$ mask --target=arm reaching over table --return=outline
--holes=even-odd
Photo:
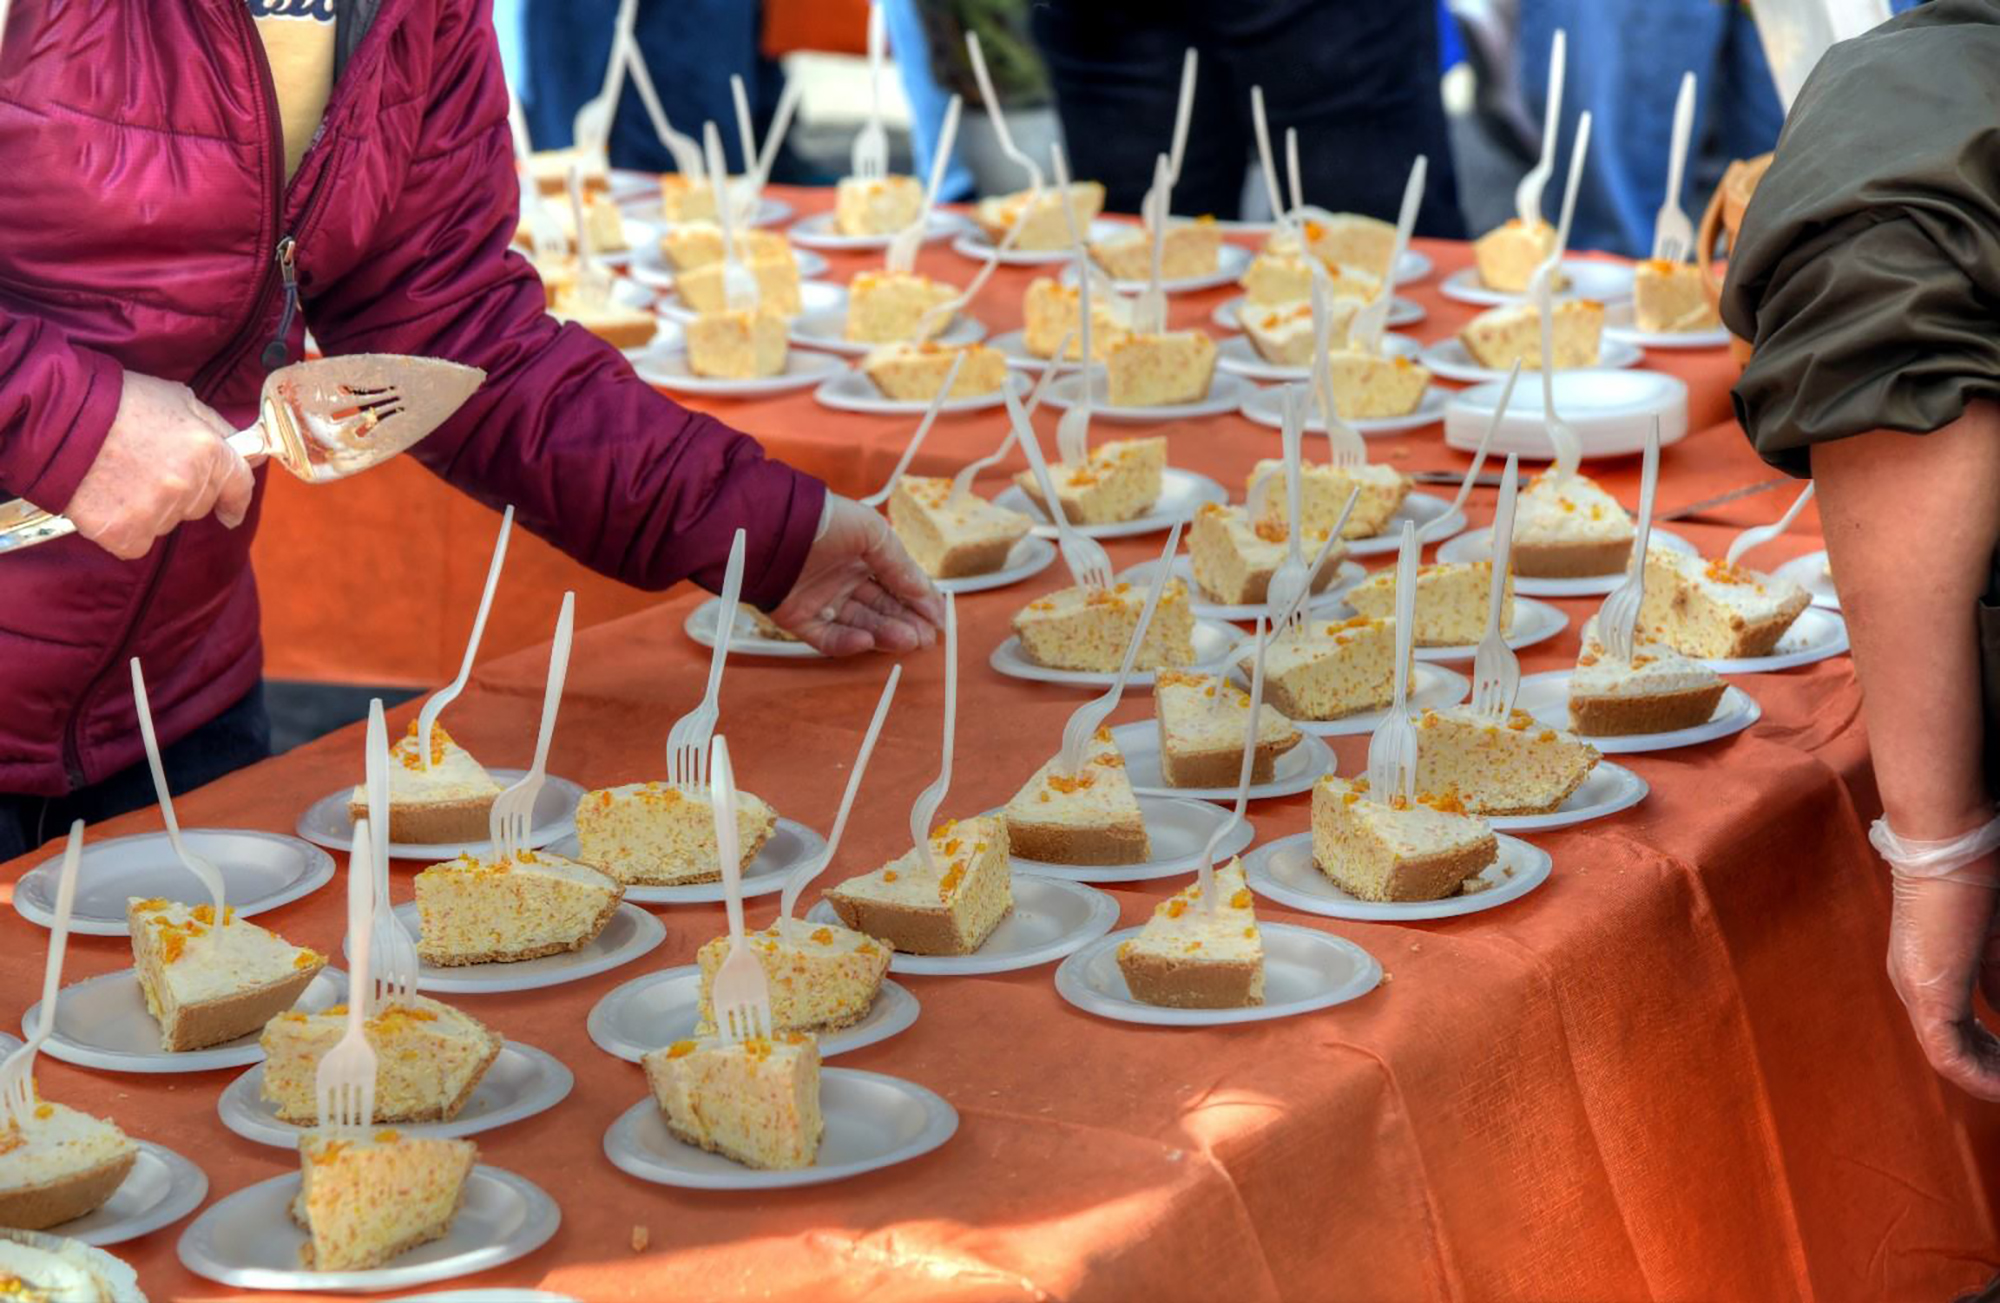
[[[1811,452],[1828,551],[1849,627],[1885,819],[1899,841],[1941,842],[1982,828],[1996,817],[1982,762],[1984,721],[1977,606],[1987,587],[2000,526],[2000,408],[1982,402],[1923,439],[1884,430],[1820,445]],[[2000,857],[1989,850],[1937,877],[1894,863],[1895,901],[1887,969],[1927,1056],[1937,1072],[1977,1097],[2000,1101],[2000,1039],[1978,1021],[1971,1006],[1975,982],[1990,1002],[2000,1006],[2000,938],[1994,932]]]
[[[509,250],[519,211],[506,94],[494,35],[471,4],[456,7],[433,37],[439,65],[400,199],[374,226],[372,255],[306,294],[307,319],[328,353],[389,352],[438,357],[483,368],[488,379],[451,421],[411,451],[419,463],[490,505],[513,504],[521,523],[593,568],[638,587],[658,590],[688,578],[712,590],[720,586],[735,528],[748,529],[743,597],[828,654],[915,647],[927,638],[935,592],[905,582],[912,565],[896,540],[858,532],[818,480],[768,458],[754,440],[653,391],[615,350],[575,325],[560,325],[546,314],[542,285],[527,262]]]
[[[1760,452],[1776,466],[1815,476],[1831,565],[1849,627],[1884,814],[1870,835],[1894,872],[1889,973],[1929,1061],[1943,1077],[1978,1097],[2000,1101],[2000,1040],[1975,1017],[1974,986],[2000,1005],[2000,938],[1993,929],[2000,892],[2000,829],[1994,798],[2000,770],[2000,610],[1986,605],[2000,530],[2000,179],[1990,165],[2000,138],[1984,88],[2000,60],[2000,0],[1937,0],[1828,51],[1799,97],[1733,249],[1722,315],[1756,349],[1734,394],[1738,416]]]

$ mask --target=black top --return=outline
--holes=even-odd
[[[1721,311],[1732,332],[1755,341],[1755,354],[1733,392],[1737,417],[1766,461],[1796,475],[1809,475],[1809,445],[1882,428],[1925,434],[1957,418],[1972,398],[2000,396],[2000,0],[1934,0],[1828,52],[1807,82],[1782,131],[1774,162],[1754,193],[1732,254]]]

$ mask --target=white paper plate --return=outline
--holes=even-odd
[[[790,350],[785,370],[776,376],[749,378],[721,378],[696,375],[690,368],[688,354],[681,348],[650,351],[634,363],[640,379],[674,392],[720,397],[754,398],[770,396],[813,386],[847,369],[838,355],[807,350]]]
[[[1434,342],[1422,349],[1418,360],[1439,377],[1460,382],[1483,383],[1505,381],[1508,370],[1491,368],[1476,361],[1459,337],[1453,336]],[[1590,368],[1558,368],[1559,376],[1565,370],[1616,370],[1634,367],[1644,359],[1642,350],[1631,344],[1607,338],[1600,346],[1598,361]],[[1558,411],[1568,420],[1570,414],[1559,396],[1557,402]],[[1535,411],[1540,412],[1539,381],[1534,389]],[[1523,375],[1539,375],[1539,368],[1524,368]]]
[[[1082,369],[1081,360],[1042,358],[1028,351],[1024,329],[1014,329],[989,338],[984,342],[1002,353],[1011,367],[1038,373],[1046,369],[1052,364],[1067,372]]]
[[[174,853],[163,831],[84,843],[69,928],[74,935],[129,936],[125,912],[128,897],[161,898],[193,904],[209,904],[210,896]],[[189,829],[182,834],[190,850],[215,864],[223,877],[226,901],[238,917],[253,917],[306,896],[332,879],[335,863],[324,851],[294,837],[253,830]],[[22,876],[12,891],[13,906],[25,918],[41,927],[53,926],[54,894],[63,861],[56,855]]]
[[[1810,664],[1845,654],[1849,649],[1849,634],[1843,617],[1839,612],[1809,605],[1780,639],[1772,654],[1760,657],[1740,658],[1704,658],[1705,664],[1721,674],[1751,674],[1777,671]]]
[[[607,176],[609,193],[613,201],[623,207],[633,202],[655,197],[659,192],[659,174],[629,169],[611,168]]]
[[[1730,337],[1729,332],[1722,326],[1697,331],[1675,332],[1651,332],[1638,329],[1634,323],[1634,306],[1630,303],[1607,305],[1604,332],[1606,337],[1643,348],[1675,350],[1701,350],[1727,347]]]
[[[1516,575],[1514,585],[1517,596],[1554,597],[1577,597],[1609,595],[1625,577],[1622,569],[1617,573],[1600,576],[1561,578],[1539,578]],[[1490,561],[1492,526],[1488,525],[1459,535],[1443,544],[1436,553],[1439,562],[1467,562]],[[1697,555],[1697,549],[1684,538],[1656,525],[1650,533],[1650,545],[1685,555]]]
[[[625,216],[658,225],[663,235],[665,229],[675,224],[666,218],[660,199],[659,179],[651,176],[643,186],[632,181],[628,197],[614,197]],[[750,221],[751,226],[762,227],[784,222],[795,210],[788,202],[762,194]],[[619,186],[618,176],[614,170],[613,186]],[[636,177],[646,174],[632,173]]]
[[[1276,614],[1267,603],[1252,605],[1224,605],[1209,601],[1195,583],[1191,556],[1180,552],[1174,559],[1173,573],[1188,586],[1191,608],[1197,618],[1236,622],[1253,622],[1260,618],[1274,619]],[[1358,562],[1347,561],[1342,563],[1333,581],[1326,590],[1311,597],[1306,605],[1309,612],[1327,611],[1343,605],[1342,596],[1346,589],[1365,577],[1366,571]],[[1116,579],[1138,585],[1150,585],[1159,563],[1158,558],[1132,566],[1117,574]]]
[[[532,829],[526,841],[527,848],[538,849],[574,831],[574,807],[584,791],[577,783],[549,774],[534,804]],[[319,798],[299,818],[296,830],[301,837],[327,849],[345,852],[351,851],[353,826],[347,810],[351,789],[343,788]],[[428,844],[389,842],[390,858],[440,863],[468,854],[480,859],[489,856],[494,848],[488,840],[474,842]],[[525,775],[521,769],[494,768],[487,771],[503,790]]]
[[[1455,894],[1435,901],[1373,902],[1359,899],[1334,883],[1315,865],[1310,831],[1268,843],[1245,857],[1246,878],[1253,892],[1292,907],[1324,916],[1383,922],[1414,922],[1456,917],[1481,912],[1511,902],[1540,886],[1551,874],[1551,858],[1541,849],[1511,836],[1498,835],[1498,858],[1478,877],[1492,886],[1470,894]]]
[[[1657,418],[1662,447],[1681,441],[1688,429],[1688,389],[1680,378],[1654,371],[1588,369],[1556,372],[1554,379],[1556,411],[1576,431],[1584,459],[1625,456],[1641,452]],[[1503,458],[1510,452],[1534,460],[1551,460],[1554,451],[1546,433],[1539,385],[1518,385],[1491,443],[1491,453]],[[1468,452],[1475,451],[1488,428],[1503,385],[1489,382],[1457,393],[1449,401],[1444,415],[1446,445]]]
[[[1251,845],[1255,831],[1248,817],[1232,826],[1232,811],[1177,790],[1167,794],[1138,796],[1138,801],[1154,858],[1142,863],[1125,865],[1065,865],[1032,860],[1015,854],[1011,860],[1017,880],[1024,873],[1044,878],[1083,883],[1123,883],[1147,881],[1196,871],[1209,839],[1220,829],[1229,828],[1216,852],[1219,864]],[[1005,812],[997,808],[985,813],[998,817]]]
[[[1487,820],[1495,830],[1516,832],[1545,830],[1578,824],[1615,814],[1638,804],[1649,794],[1649,785],[1634,772],[1608,761],[1599,760],[1581,786],[1555,811],[1539,815],[1491,816]]]
[[[1729,685],[1708,723],[1677,731],[1609,737],[1580,735],[1604,754],[1630,754],[1675,749],[1724,738],[1746,730],[1762,716],[1759,704],[1739,687]],[[1569,730],[1568,694],[1571,671],[1563,670],[1530,675],[1522,679],[1515,708],[1526,711],[1547,727]]]
[[[1017,635],[1011,635],[989,655],[989,664],[1000,673],[1020,679],[1085,687],[1109,687],[1117,676],[1111,671],[1082,671],[1054,669],[1036,663],[1027,656]],[[1195,671],[1214,668],[1222,664],[1244,637],[1235,627],[1214,620],[1196,619],[1192,639],[1195,660],[1188,665],[1174,668]],[[1131,687],[1149,687],[1155,680],[1154,670],[1136,668],[1127,681]]]
[[[208,1180],[200,1167],[178,1153],[148,1141],[137,1140],[139,1154],[130,1173],[106,1203],[89,1214],[50,1229],[49,1233],[64,1236],[96,1248],[127,1242],[174,1223],[200,1205],[208,1193]]]
[[[1220,484],[1207,476],[1169,466],[1163,474],[1161,495],[1146,514],[1128,521],[1077,526],[1079,534],[1098,539],[1129,537],[1168,531],[1176,521],[1188,521],[1203,504],[1226,502],[1228,494]],[[1048,515],[1017,486],[1011,484],[993,499],[995,504],[1026,514],[1037,522],[1034,531],[1036,536],[1054,539],[1056,530]]]
[[[1382,532],[1366,538],[1346,540],[1349,556],[1362,557],[1394,553],[1399,550],[1402,525],[1407,520],[1416,524],[1426,543],[1449,538],[1465,527],[1466,519],[1462,510],[1453,510],[1449,499],[1429,493],[1410,492],[1388,520]]]
[[[1116,423],[1158,423],[1221,415],[1236,411],[1256,388],[1242,376],[1219,370],[1213,375],[1206,397],[1196,402],[1176,405],[1119,407],[1110,405],[1107,396],[1107,376],[1100,370],[1092,372],[1072,371],[1057,378],[1049,387],[1045,400],[1048,406],[1065,410],[1080,401],[1086,377],[1091,385],[1093,419]]]
[[[1309,367],[1274,364],[1266,360],[1246,335],[1230,336],[1218,344],[1217,363],[1219,370],[1241,375],[1256,381],[1290,383],[1309,383],[1311,375]],[[1382,338],[1383,353],[1389,356],[1417,357],[1424,351],[1422,345],[1411,337],[1386,332]]]
[[[1080,882],[1016,871],[1012,875],[1013,906],[976,953],[961,956],[892,954],[890,972],[921,975],[978,975],[1037,967],[1064,957],[1108,931],[1117,921],[1119,906],[1116,898]],[[805,917],[815,923],[839,923],[839,917],[828,902],[822,899]]]
[[[1567,627],[1569,620],[1567,613],[1547,603],[1516,594],[1513,627],[1505,638],[1507,647],[1517,650],[1551,639]],[[1456,646],[1415,646],[1413,655],[1420,661],[1441,662],[1472,661],[1477,655],[1477,644]],[[1356,613],[1343,602],[1341,611],[1330,618],[1344,618]]]
[[[1140,928],[1125,929],[1105,937],[1066,960],[1056,973],[1057,992],[1079,1009],[1114,1020],[1162,1026],[1213,1026],[1270,1020],[1317,1011],[1356,999],[1374,989],[1382,979],[1381,965],[1362,948],[1345,939],[1305,927],[1269,922],[1258,925],[1265,952],[1265,999],[1262,1005],[1227,1009],[1179,1009],[1143,1004],[1132,997],[1115,960],[1118,946],[1140,934]]]
[[[958,1130],[958,1114],[942,1097],[916,1084],[882,1074],[837,1068],[821,1069],[820,1101],[824,1130],[814,1165],[802,1169],[758,1170],[683,1142],[671,1134],[655,1101],[649,1095],[620,1115],[604,1136],[604,1153],[616,1167],[638,1178],[664,1185],[713,1190],[772,1190],[833,1182],[905,1162],[937,1149]]]
[[[795,322],[807,314],[835,314],[835,321],[844,321],[848,300],[848,290],[844,285],[808,280],[800,283],[801,313],[791,319]],[[692,320],[699,314],[682,300],[673,287],[660,290],[654,307],[666,319],[683,324]]]
[[[659,971],[630,980],[608,993],[590,1012],[586,1026],[593,1041],[606,1053],[636,1064],[644,1054],[697,1034],[700,967],[694,964]],[[816,1035],[821,1056],[829,1057],[886,1040],[911,1026],[919,1015],[919,1002],[904,986],[885,980],[865,1018],[849,1027]]]
[[[739,613],[730,643],[730,655],[751,655],[790,659],[820,658],[822,654],[808,643],[757,636],[748,617]],[[693,609],[684,621],[683,628],[692,640],[705,647],[714,647],[720,605],[720,598],[710,597]]]
[[[675,272],[655,244],[636,250],[625,274],[639,284],[658,291],[672,291],[676,289]],[[802,282],[808,282],[826,273],[831,265],[825,257],[809,250],[793,249],[792,254]]]
[[[1072,261],[1075,255],[1074,248],[1066,244],[1062,249],[1042,251],[1009,250],[998,255],[998,263],[1008,266],[1041,266]],[[976,223],[967,220],[964,225],[964,233],[954,239],[951,248],[960,255],[983,263],[994,254],[994,244]],[[1087,241],[1101,240],[1115,236],[1130,228],[1130,223],[1097,218],[1090,223],[1086,237]]]
[[[1432,274],[1434,267],[1432,259],[1424,253],[1406,248],[1396,263],[1392,280],[1398,286],[1420,281]]]
[[[1214,271],[1191,277],[1163,278],[1162,291],[1169,295],[1202,291],[1238,281],[1248,268],[1254,256],[1250,250],[1238,245],[1225,242],[1218,247],[1218,266]],[[1137,295],[1150,287],[1150,279],[1142,280],[1115,280],[1112,286],[1122,294]],[[1073,265],[1062,272],[1061,280],[1066,286],[1075,284],[1075,271]]]
[[[420,961],[416,989],[429,993],[485,994],[542,988],[587,978],[636,960],[658,946],[665,938],[665,927],[657,917],[629,902],[621,905],[599,936],[581,949],[524,961],[441,967]],[[414,943],[420,939],[420,913],[415,900],[395,907],[394,914]],[[347,955],[347,942],[343,941],[343,956]]]
[[[621,355],[636,366],[641,361],[657,354],[661,354],[684,347],[684,330],[679,322],[663,318],[657,318],[653,337],[644,346],[619,349]]]
[[[1419,714],[1424,710],[1456,705],[1465,699],[1470,689],[1470,679],[1433,662],[1417,661],[1411,678],[1408,704],[1412,714]],[[1328,721],[1294,720],[1295,725],[1302,730],[1322,737],[1343,736],[1371,733],[1388,715],[1387,707]],[[1231,670],[1232,680],[1247,690],[1249,686],[1249,676],[1239,667]]]
[[[307,1234],[292,1222],[288,1210],[299,1189],[300,1175],[295,1171],[246,1187],[210,1206],[184,1232],[177,1247],[182,1264],[193,1273],[233,1287],[311,1292],[370,1292],[409,1287],[474,1274],[523,1257],[548,1242],[562,1219],[556,1203],[525,1177],[480,1164],[468,1176],[460,1206],[445,1237],[410,1250],[383,1267],[364,1271],[324,1272],[301,1270],[298,1265]]]
[[[802,218],[788,229],[787,235],[795,244],[815,249],[850,252],[887,250],[895,234],[850,236],[839,233],[835,226],[835,215],[829,211]],[[970,224],[968,220],[954,213],[933,210],[928,216],[924,242],[930,243],[966,230]]]
[[[1434,424],[1442,419],[1455,392],[1433,384],[1426,389],[1417,407],[1406,415],[1350,421],[1346,424],[1365,437],[1400,433]],[[1240,410],[1242,415],[1255,422],[1273,429],[1283,428],[1279,391],[1274,388],[1259,388],[1247,398]],[[1308,433],[1325,434],[1326,426],[1315,405],[1309,405],[1309,413],[1302,429]]]
[[[1840,600],[1828,567],[1827,553],[1822,550],[1799,557],[1783,564],[1774,573],[1776,577],[1797,584],[1809,593],[1813,606],[1836,611],[1840,609]]]
[[[1554,295],[1556,300],[1588,299],[1608,304],[1632,299],[1634,271],[1630,264],[1567,258],[1560,264],[1569,284]],[[1476,267],[1467,267],[1447,278],[1438,288],[1444,296],[1460,302],[1482,306],[1496,306],[1525,301],[1526,293],[1503,292],[1487,288],[1480,279]]]
[[[264,1059],[259,1030],[217,1047],[174,1053],[161,1049],[158,1024],[147,1009],[135,971],[130,968],[77,982],[60,990],[53,1034],[42,1050],[56,1059],[86,1067],[118,1072],[149,1074],[196,1072],[246,1066]],[[315,1013],[346,999],[347,976],[330,967],[321,971],[292,1007]],[[39,1024],[39,1001],[22,1015],[23,1029]]]
[[[742,896],[747,899],[781,891],[791,872],[825,850],[826,840],[812,828],[787,818],[779,818],[770,837],[742,870]],[[652,905],[678,905],[722,902],[725,896],[720,880],[713,882],[673,886],[657,885],[627,885],[624,900],[629,903]],[[579,846],[573,835],[549,847],[552,853],[575,859]]]
[[[440,1138],[465,1137],[492,1130],[549,1111],[569,1095],[575,1080],[569,1068],[543,1050],[508,1040],[458,1116],[446,1122],[398,1122],[392,1126],[402,1134]],[[300,1137],[312,1130],[280,1120],[273,1105],[261,1096],[264,1065],[259,1063],[230,1083],[218,1098],[218,1114],[223,1124],[235,1133],[254,1142],[296,1152]]]
[[[843,369],[820,384],[813,392],[813,398],[823,406],[837,410],[873,415],[922,417],[930,408],[929,400],[901,400],[885,397],[870,378],[858,369]],[[1001,407],[1005,401],[1004,388],[997,388],[990,392],[969,397],[948,399],[937,408],[942,416],[976,412]],[[1011,370],[1006,373],[1003,384],[1019,387],[1025,379]]]
[[[1398,296],[1392,298],[1386,324],[1391,329],[1416,324],[1424,320],[1428,314],[1422,305],[1413,300]],[[1211,321],[1229,331],[1241,331],[1241,313],[1246,301],[1246,295],[1237,295],[1225,301],[1211,313]]]
[[[862,357],[879,345],[851,341],[843,337],[847,310],[843,307],[807,312],[793,320],[789,337],[791,344],[852,357]],[[940,344],[955,346],[979,342],[987,334],[987,327],[975,318],[961,312],[936,338]]]
[[[1139,797],[1184,797],[1209,802],[1234,803],[1237,788],[1189,788],[1168,786],[1162,773],[1157,721],[1147,720],[1116,726],[1111,733],[1124,757],[1129,780]],[[1335,771],[1335,758],[1330,747],[1318,736],[1306,732],[1295,746],[1275,759],[1272,781],[1251,785],[1247,796],[1252,800],[1269,799],[1309,791],[1318,778]]]

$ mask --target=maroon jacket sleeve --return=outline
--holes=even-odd
[[[106,354],[71,344],[58,328],[33,316],[11,314],[0,304],[0,497],[22,497],[45,510],[61,512],[91,465],[112,423],[122,391],[122,368]]]
[[[667,399],[638,378],[619,352],[572,324],[560,325],[546,314],[543,287],[526,260],[508,250],[518,218],[518,194],[501,66],[491,26],[470,20],[467,6],[451,6],[436,36],[436,68],[422,134],[400,199],[378,231],[373,254],[335,284],[313,287],[305,308],[315,336],[327,353],[386,352],[440,357],[484,368],[488,379],[453,419],[411,451],[431,471],[490,505],[514,504],[519,522],[597,571],[642,588],[661,589],[685,578],[719,589],[735,528],[748,529],[743,597],[769,609],[793,586],[815,536],[826,492],[820,481],[767,458],[755,440]]]

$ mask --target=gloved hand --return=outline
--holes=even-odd
[[[943,599],[930,580],[903,547],[880,514],[840,495],[829,494],[815,541],[792,591],[772,614],[775,623],[829,656],[851,655],[870,650],[905,651],[933,644],[943,619]]]
[[[1976,1097],[2000,1102],[2000,1038],[1978,1021],[1971,1002],[1975,985],[1995,1004],[2000,1004],[2000,934],[1995,933],[1996,905],[2000,903],[2000,819],[1985,828],[1946,842],[1912,842],[1898,837],[1879,821],[1870,837],[1893,866],[1893,909],[1887,967],[1892,984],[1906,1006],[1915,1034],[1931,1065],[1940,1075]]]
[[[185,522],[213,514],[229,529],[241,524],[251,504],[255,484],[247,461],[225,442],[234,431],[228,422],[181,384],[127,371],[112,424],[95,460],[63,510],[81,534],[121,559],[144,557],[156,539]]]

